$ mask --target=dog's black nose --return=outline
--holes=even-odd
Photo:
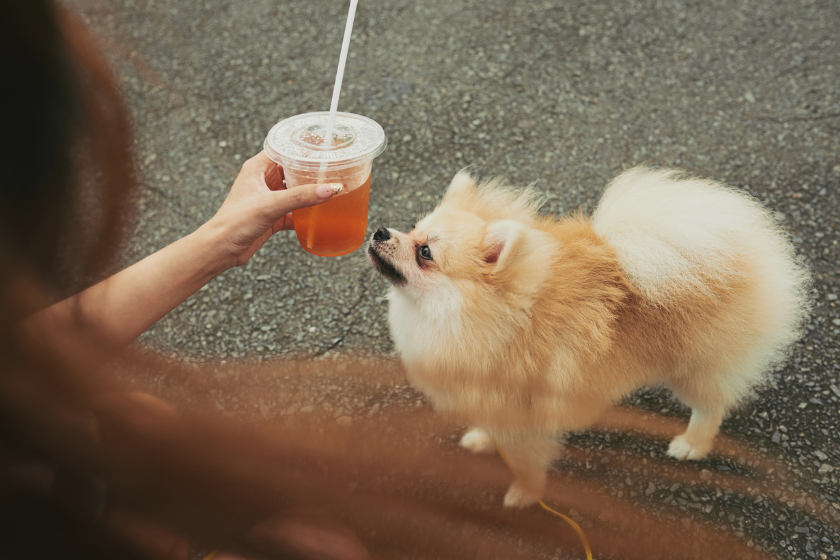
[[[385,241],[391,238],[390,232],[385,227],[380,227],[373,235],[373,241],[380,242]]]

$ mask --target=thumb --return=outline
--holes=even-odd
[[[275,203],[273,206],[274,214],[279,217],[284,216],[291,211],[320,204],[329,200],[334,196],[341,192],[344,187],[341,183],[328,183],[326,184],[311,184],[303,185],[289,189],[271,192]]]

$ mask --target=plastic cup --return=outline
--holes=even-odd
[[[325,111],[298,115],[279,122],[270,131],[265,141],[265,150],[268,156],[283,167],[286,185],[289,189],[308,184],[341,183],[343,190],[327,202],[317,206],[293,211],[294,226],[301,248],[312,254],[331,257],[348,254],[359,248],[366,241],[366,235],[372,162],[386,147],[387,141],[382,127],[372,119],[349,113],[337,112],[331,144],[326,145],[324,138],[330,113]]]

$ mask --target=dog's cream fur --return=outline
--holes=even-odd
[[[793,247],[768,212],[747,194],[711,181],[683,178],[673,171],[636,168],[621,175],[608,187],[591,219],[580,214],[558,219],[537,214],[538,200],[531,189],[515,190],[496,182],[478,186],[463,172],[454,178],[441,204],[407,235],[390,229],[390,239],[371,240],[371,259],[394,282],[389,294],[391,333],[413,384],[430,397],[438,409],[459,414],[476,426],[463,437],[462,445],[476,452],[492,451],[494,439],[503,448],[520,477],[504,498],[507,505],[526,506],[542,493],[548,466],[558,453],[557,434],[591,426],[605,409],[642,385],[664,385],[693,410],[687,431],[673,440],[667,453],[678,459],[699,459],[709,452],[724,415],[746,397],[798,337],[808,306],[808,274],[795,259]],[[433,260],[420,259],[417,248],[428,244]]]

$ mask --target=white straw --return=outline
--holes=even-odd
[[[324,143],[325,149],[328,149],[332,143],[332,137],[343,78],[354,20],[358,0],[351,0],[339,61],[333,93],[330,109],[330,113],[325,134]]]
[[[323,145],[324,149],[329,149],[332,143],[332,138],[346,61],[348,53],[353,24],[358,0],[351,0],[349,11],[344,34],[336,77],[330,108],[330,112],[325,133]],[[311,249],[314,243],[315,229],[314,225],[318,208],[317,206],[311,209],[308,227],[307,240],[307,248]],[[318,183],[323,183],[326,179],[326,171],[327,163],[325,159],[321,164],[319,172]]]

